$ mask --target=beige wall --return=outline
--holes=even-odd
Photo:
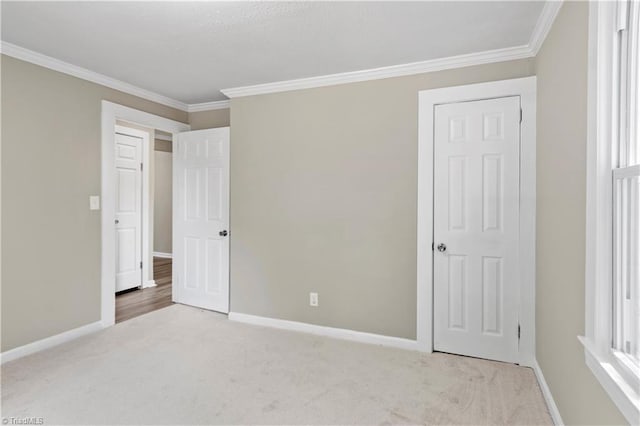
[[[584,334],[585,316],[585,231],[587,108],[588,10],[588,3],[565,2],[536,60],[536,70],[538,78],[537,130],[537,271],[536,316],[537,358],[564,421],[568,424],[624,424],[624,419],[586,366],[583,348],[576,337]]]
[[[100,132],[101,100],[107,100],[183,122],[189,120],[186,113],[2,55],[2,108],[2,285],[2,352],[7,350],[99,320],[100,316],[100,212],[88,209],[88,195],[100,194]]]
[[[231,134],[231,311],[414,339],[416,335],[416,247],[418,90],[533,75],[533,61],[524,60],[411,76],[313,89],[232,99]],[[319,308],[308,307],[310,291],[319,292]]]
[[[417,152],[417,90],[538,74],[537,357],[564,420],[569,424],[612,424],[625,422],[585,365],[583,352],[575,336],[584,333],[585,169],[588,5],[566,2],[537,58],[406,77],[236,99],[232,100],[231,232],[232,311],[415,339],[415,279]],[[188,114],[2,55],[2,351],[98,320],[100,315],[100,214],[88,209],[88,195],[100,193],[100,100],[104,99],[191,124],[193,129],[228,126],[229,109]],[[308,307],[308,292],[319,292],[320,307]]]
[[[197,130],[229,126],[230,122],[230,109],[223,109],[189,113],[189,121],[192,130]]]
[[[167,140],[155,139],[154,146],[155,151],[172,152],[172,142]]]
[[[157,149],[154,153],[155,186],[154,207],[154,252],[168,253],[172,253],[172,153]]]

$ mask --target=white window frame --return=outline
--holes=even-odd
[[[613,188],[612,172],[614,153],[612,141],[618,139],[618,95],[614,89],[620,84],[618,76],[618,45],[617,32],[621,22],[618,2],[591,2],[589,20],[588,109],[587,176],[586,249],[586,275],[585,336],[578,337],[584,345],[586,363],[605,390],[630,424],[640,424],[640,380],[612,348],[613,312],[612,278],[613,274]]]

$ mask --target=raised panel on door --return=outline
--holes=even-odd
[[[229,278],[228,262],[229,254],[228,218],[229,200],[229,133],[228,128],[181,133],[178,137],[177,152],[174,152],[174,203],[174,210],[181,213],[174,216],[174,290],[174,301],[221,312],[228,312]]]
[[[448,181],[447,185],[448,189],[448,228],[452,231],[458,231],[465,230],[467,222],[468,186],[467,178],[468,174],[467,166],[468,160],[466,156],[452,156],[448,158]]]
[[[116,245],[117,249],[116,262],[116,267],[117,275],[120,275],[134,272],[138,269],[137,258],[132,250],[130,250],[130,247],[135,247],[137,234],[135,228],[123,228],[121,227],[116,230]]]
[[[222,210],[225,203],[224,196],[226,195],[223,188],[224,180],[223,174],[224,170],[218,167],[213,167],[206,169],[207,195],[207,220],[212,221],[220,221],[222,218]]]
[[[466,256],[456,255],[449,255],[447,267],[447,283],[448,307],[449,311],[448,316],[448,329],[466,330],[468,314],[467,309],[467,275],[467,261]]]
[[[181,285],[188,289],[198,289],[200,286],[200,274],[201,270],[200,251],[200,239],[196,235],[191,237],[186,237],[183,239],[184,245],[184,268],[182,268],[182,274]]]
[[[223,271],[219,266],[224,262],[224,245],[220,239],[209,239],[205,241],[206,251],[206,272],[205,291],[209,294],[217,295],[223,291]]]
[[[516,362],[518,353],[517,317],[518,307],[518,253],[519,189],[520,100],[518,96],[435,106],[434,166],[434,350],[511,362]]]
[[[502,317],[503,292],[502,287],[503,277],[502,258],[497,257],[483,256],[482,261],[482,332],[499,335],[503,332]]]
[[[117,182],[116,186],[117,190],[116,205],[116,211],[118,214],[129,213],[136,214],[138,209],[137,207],[138,195],[136,192],[137,186],[138,170],[130,168],[121,167],[117,167],[116,172],[116,178]]]
[[[482,210],[483,224],[483,232],[494,231],[502,231],[502,218],[504,209],[503,178],[503,156],[500,154],[486,154],[482,156],[483,166]]]

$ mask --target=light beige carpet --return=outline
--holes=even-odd
[[[184,306],[174,305],[58,347],[6,364],[2,368],[2,417],[43,417],[45,424],[473,424],[552,424],[532,370],[513,365],[443,354],[424,354],[230,322],[225,316]]]

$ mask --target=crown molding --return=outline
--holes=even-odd
[[[230,100],[223,100],[221,101],[215,101],[202,103],[192,104],[188,104],[188,112],[197,112],[214,110],[225,109],[230,108]]]
[[[546,2],[534,28],[528,44],[519,46],[443,58],[392,66],[292,80],[224,89],[220,91],[230,98],[314,88],[349,83],[411,75],[464,67],[535,57],[547,36],[562,5],[564,0],[552,0]]]
[[[248,96],[328,86],[418,74],[513,60],[530,58],[536,56],[550,30],[564,0],[546,1],[528,44],[519,46],[436,59],[392,66],[269,83],[224,89],[220,91],[229,98]],[[89,81],[151,101],[187,112],[197,112],[230,108],[230,101],[228,100],[189,104],[138,87],[63,61],[2,41],[0,53]]]
[[[30,50],[4,41],[1,42],[1,53],[15,58],[41,66],[95,83],[151,101],[187,112],[188,105],[184,103],[130,84],[86,69]]]
[[[1,44],[0,53],[56,71],[98,84],[151,101],[186,112],[195,112],[211,110],[223,109],[231,107],[228,100],[210,102],[193,104],[188,104],[168,97],[98,73],[51,57],[16,45],[2,40]]]
[[[529,44],[534,56],[538,53],[552,26],[563,3],[563,0],[554,0],[552,1],[546,1],[542,11],[536,23],[530,39]]]
[[[248,96],[294,90],[314,88],[342,84],[404,76],[491,63],[533,57],[531,50],[527,45],[499,49],[430,60],[364,70],[326,75],[322,76],[284,81],[225,89],[220,91],[229,98]]]

